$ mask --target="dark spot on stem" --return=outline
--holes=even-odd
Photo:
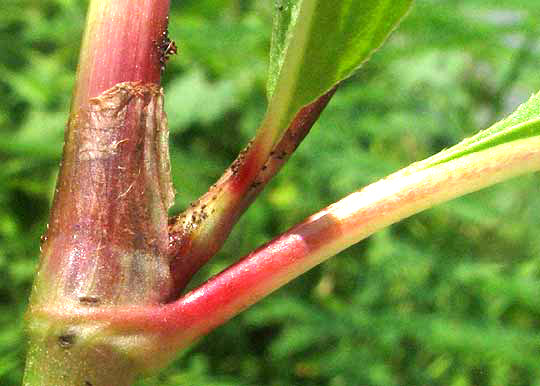
[[[69,332],[65,332],[67,333],[61,334],[58,338],[58,343],[61,347],[66,349],[72,347],[75,342],[76,337],[75,333]]]
[[[283,160],[287,155],[288,154],[284,151],[282,151],[276,158],[280,160]]]
[[[91,306],[95,306],[99,304],[100,302],[100,298],[96,296],[88,295],[86,296],[81,296],[78,298],[80,303],[84,305]]]

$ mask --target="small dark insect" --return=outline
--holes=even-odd
[[[176,45],[174,41],[170,39],[168,35],[168,31],[164,31],[162,35],[161,41],[158,47],[160,54],[160,60],[159,58],[162,73],[165,69],[165,66],[170,57],[171,56],[177,54],[178,50]]]
[[[166,59],[172,55],[178,54],[177,53],[177,47],[174,41],[167,39],[167,45],[165,49],[163,55],[165,56],[165,60]]]

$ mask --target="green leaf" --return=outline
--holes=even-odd
[[[471,137],[466,139],[454,146],[416,164],[415,168],[424,169],[450,161],[461,157],[465,155],[473,153],[517,140],[536,136],[540,135],[540,92],[530,97],[527,102],[519,106],[511,115],[488,128]]]
[[[273,124],[283,129],[301,107],[310,103],[344,79],[350,76],[384,41],[410,7],[412,0],[333,0],[277,0],[272,39],[268,87],[270,102],[268,113]]]
[[[277,0],[275,3],[275,11],[273,20],[272,37],[270,52],[267,88],[268,97],[270,98],[275,88],[281,68],[285,54],[287,45],[290,39],[294,25],[295,24],[291,22],[293,18],[293,12],[297,17],[298,7],[297,5],[299,0]]]

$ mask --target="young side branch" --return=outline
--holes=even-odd
[[[336,91],[337,85],[325,94],[299,111],[281,138],[274,146],[267,148],[263,140],[265,136],[264,130],[245,148],[217,182],[199,199],[181,214],[175,218],[171,219],[169,228],[171,268],[178,295],[198,269],[217,253],[225,241],[236,222],[267,184],[279,171],[308,133]]]

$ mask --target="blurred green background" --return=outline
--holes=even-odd
[[[540,200],[538,175],[527,175],[440,206],[390,227],[317,267],[195,344],[158,376],[142,381],[138,385],[540,385]],[[540,18],[539,0],[418,0],[412,12],[380,52],[339,90],[322,117],[288,165],[241,220],[224,249],[197,278],[199,282],[323,206],[414,161],[425,158],[503,117],[539,89],[540,42],[537,23]],[[0,15],[0,385],[20,385],[24,360],[23,316],[39,251],[39,237],[44,231],[58,167],[87,2],[72,0],[3,0]],[[171,152],[175,186],[178,193],[175,213],[205,191],[254,133],[265,109],[265,81],[273,2],[251,0],[173,0],[169,31],[180,47],[180,54],[169,63],[164,81],[171,132]]]

